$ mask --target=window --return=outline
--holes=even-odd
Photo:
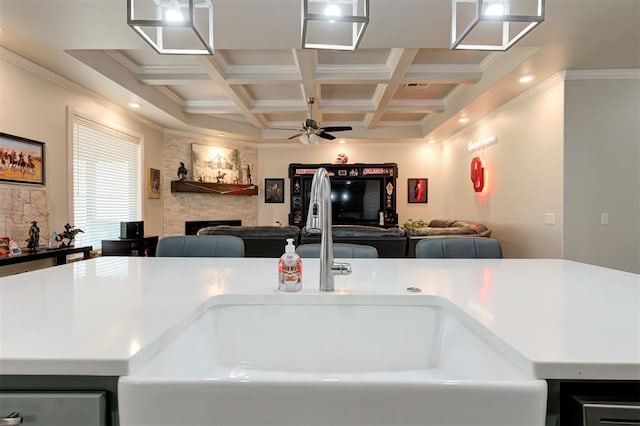
[[[92,245],[96,249],[101,248],[101,239],[114,239],[120,235],[120,221],[141,220],[141,192],[140,139],[125,134],[74,115],[73,124],[73,225],[84,231],[76,235],[76,246]]]

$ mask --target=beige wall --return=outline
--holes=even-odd
[[[564,170],[565,192],[564,199],[566,220],[564,224],[565,246],[565,258],[640,273],[640,78],[619,79],[607,78],[604,72],[600,79],[567,80],[565,94],[565,153]],[[602,213],[609,213],[609,225],[601,224]]]
[[[46,187],[35,187],[31,185],[5,184],[0,183],[0,203],[5,202],[10,192],[38,189],[43,192],[49,214],[48,220],[50,231],[62,231],[64,224],[72,221],[69,196],[70,186],[67,163],[70,153],[68,145],[67,113],[69,109],[106,125],[144,136],[143,155],[144,167],[160,168],[162,144],[162,133],[136,119],[133,113],[84,92],[69,82],[8,51],[4,51],[0,63],[0,131],[6,133],[45,142],[46,164]],[[159,234],[162,229],[162,200],[143,199],[143,217],[145,221],[145,231],[149,234]],[[41,244],[49,234],[41,231]],[[0,217],[1,224],[6,217]],[[18,235],[12,238],[22,238]]]
[[[277,221],[287,225],[288,219],[290,190],[287,173],[289,163],[334,163],[338,153],[346,153],[350,163],[398,163],[397,206],[400,225],[409,218],[425,220],[442,217],[442,200],[445,183],[442,179],[441,146],[436,144],[430,145],[426,143],[372,144],[340,144],[336,143],[308,146],[300,144],[259,147],[258,172],[262,179],[257,182],[260,186],[258,221],[259,225],[270,225]],[[285,204],[264,204],[264,178],[286,178]],[[428,178],[428,204],[407,204],[407,178]]]
[[[556,76],[525,93],[483,119],[480,124],[460,134],[444,144],[442,164],[446,186],[442,209],[445,217],[470,219],[481,222],[493,230],[492,236],[502,243],[506,258],[561,258],[562,239],[563,95],[563,81]],[[470,163],[474,156],[480,157],[485,165],[487,180],[486,190],[481,193],[474,193],[470,179]],[[472,153],[468,152],[466,144],[491,135],[498,137],[498,143]],[[555,215],[555,225],[545,224],[544,219],[547,213]]]

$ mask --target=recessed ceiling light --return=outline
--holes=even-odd
[[[459,120],[460,123],[467,123],[469,120],[469,118],[467,117],[461,117]]]
[[[347,142],[343,139],[340,139],[339,142],[339,144],[344,144]]]
[[[530,75],[526,75],[521,77],[520,77],[518,81],[521,83],[526,83],[531,82],[534,78],[534,76]]]
[[[139,103],[134,102],[130,102],[129,104],[128,102],[128,106],[131,108],[135,109],[139,109],[141,107]]]
[[[225,134],[223,133],[218,133],[218,136],[221,137],[225,136]]]
[[[432,144],[436,143],[436,140],[435,139],[431,139],[427,142],[430,144]]]

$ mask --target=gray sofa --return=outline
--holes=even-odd
[[[334,225],[332,229],[332,237],[334,242],[367,245],[375,247],[378,252],[378,257],[383,258],[399,258],[406,257],[407,251],[407,238],[404,230],[400,228],[381,228],[373,226],[347,225]],[[303,229],[301,232],[300,244],[317,243],[320,241],[320,234]]]
[[[281,256],[284,252],[287,238],[293,238],[296,247],[299,243],[300,232],[298,227],[294,226],[236,226],[220,225],[218,226],[207,227],[199,229],[196,235],[230,235],[239,237],[243,240],[245,248],[245,257],[267,257],[272,258]]]
[[[380,258],[392,258],[415,257],[415,246],[421,239],[446,236],[452,238],[458,236],[490,237],[491,231],[482,224],[455,220],[436,220],[431,221],[427,227],[413,228],[382,228],[374,226],[348,225],[334,225],[332,229],[333,241],[337,243],[357,244],[371,246],[376,249]],[[198,231],[198,235],[229,235],[240,237],[245,244],[245,257],[262,257],[277,258],[283,254],[287,238],[293,238],[296,246],[304,244],[315,244],[320,242],[320,234],[316,232],[310,232],[303,228],[302,230],[295,226],[236,226],[220,225],[202,228]]]
[[[479,223],[467,221],[439,219],[434,219],[429,222],[428,226],[424,227],[407,227],[405,230],[407,238],[407,257],[415,257],[415,248],[418,242],[424,239],[442,237],[491,237],[491,230],[484,225]]]

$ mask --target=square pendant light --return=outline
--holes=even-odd
[[[212,0],[127,0],[128,24],[148,43],[160,54],[209,55],[214,54],[213,39],[213,5]]]
[[[321,49],[354,51],[359,45],[369,21],[369,0],[302,0],[302,47],[309,49]]]
[[[545,0],[452,0],[451,50],[481,50],[506,51],[531,30],[544,21],[545,7]],[[460,32],[458,28],[464,28]]]

